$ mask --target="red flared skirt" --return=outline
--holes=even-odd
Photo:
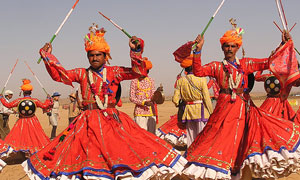
[[[67,129],[44,148],[35,154],[29,159],[23,163],[24,169],[31,179],[43,179],[51,177],[55,179],[63,178],[68,179],[76,178],[83,179],[121,179],[125,178],[132,179],[149,179],[153,177],[167,178],[172,177],[181,172],[187,161],[170,146],[167,142],[139,127],[128,115],[113,108],[105,110],[87,110],[80,114]]]
[[[249,121],[246,129],[247,133],[244,140],[243,157],[243,162],[242,169],[247,165],[255,176],[261,178],[276,178],[285,177],[300,170],[300,138],[299,134],[300,130],[299,124],[293,122],[287,119],[284,119],[279,116],[275,116],[264,110],[257,108],[254,105],[250,107],[249,114]]]
[[[231,179],[231,173],[238,173],[240,169],[249,166],[251,171],[258,177],[268,178],[286,176],[300,168],[299,138],[300,126],[289,120],[283,119],[258,108],[250,101],[246,103],[238,97],[236,102],[232,103],[227,95],[221,95],[215,110],[204,129],[197,137],[193,143],[188,149],[187,154],[187,158],[190,164],[184,171],[185,174],[194,179]]]
[[[32,116],[34,117],[22,118],[18,119],[16,123],[10,132],[5,139],[5,143],[6,143],[14,149],[14,152],[18,152],[21,151],[26,153],[26,155],[31,155],[35,153],[41,149],[50,142],[50,140],[45,133],[42,128],[36,116]]]
[[[264,110],[282,118],[290,120],[294,117],[295,113],[288,101],[289,100],[281,100],[280,97],[267,97],[266,99],[260,107],[260,109],[264,109]]]
[[[1,157],[0,162],[0,171],[4,168],[6,164],[2,159],[4,159],[8,157],[9,155],[13,150],[13,149],[2,140],[0,138],[0,159]]]
[[[174,146],[186,146],[187,144],[187,142],[186,129],[181,129],[177,124],[178,120],[177,119],[177,113],[176,115],[170,116],[170,120],[169,120],[156,130],[156,135],[161,138],[165,140]]]

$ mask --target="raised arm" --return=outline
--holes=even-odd
[[[20,101],[20,99],[17,99],[11,102],[7,102],[2,95],[1,97],[0,95],[0,100],[3,105],[8,108],[10,108],[17,107]]]
[[[271,76],[271,74],[263,74],[262,75],[263,71],[258,71],[255,75],[255,80],[260,82],[264,82],[265,80]]]
[[[199,35],[195,41],[191,41],[183,45],[176,50],[173,54],[175,58],[176,61],[181,62],[181,61],[189,56],[192,50],[192,47],[196,40],[198,41],[197,47],[193,53],[194,53],[193,58],[193,72],[195,76],[203,77],[206,76],[215,77],[217,72],[215,71],[218,69],[219,69],[220,64],[216,64],[216,62],[213,62],[206,65],[202,66],[201,61],[201,50],[204,42],[204,38],[200,39],[199,36],[201,37],[201,35]]]
[[[50,105],[52,105],[51,99],[52,98],[48,97],[47,98],[44,103],[43,103],[37,99],[34,99],[35,104],[36,102],[37,107],[39,107],[43,109],[47,109]]]
[[[131,68],[125,67],[117,67],[119,68],[115,71],[116,73],[116,75],[115,75],[119,81],[125,80],[129,80],[137,78],[141,76],[141,75],[146,76],[147,76],[147,72],[145,63],[143,61],[142,55],[144,47],[144,41],[140,38],[136,38],[138,37],[134,36],[130,39],[129,43],[130,51],[131,64]]]
[[[53,54],[51,54],[52,48],[51,44],[47,43],[46,43],[44,47],[40,49],[40,54],[42,58],[48,72],[51,77],[54,81],[61,82],[67,85],[73,86],[72,83],[73,82],[79,82],[79,77],[77,76],[81,73],[82,73],[80,69],[66,70],[64,68]]]

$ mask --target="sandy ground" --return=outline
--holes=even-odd
[[[23,170],[21,165],[19,164],[14,164],[12,165],[7,165],[0,174],[0,180],[28,180],[28,178]],[[163,104],[158,106],[159,116],[159,123],[157,127],[161,126],[162,124],[168,120],[170,116],[176,114],[177,110],[174,106],[171,101],[167,101]],[[36,113],[45,132],[50,137],[51,127],[49,124],[48,118],[46,114],[42,114],[42,111],[39,109]],[[61,118],[59,122],[58,127],[57,134],[58,134],[66,128],[68,124],[67,114],[67,110],[61,108],[60,111]],[[133,117],[133,113],[134,105],[131,103],[123,103],[122,107],[118,109],[128,114],[132,117]],[[281,180],[300,180],[300,172],[299,174],[295,173],[296,174],[293,174],[288,177],[280,179]],[[292,104],[294,109],[297,110],[300,103],[300,99],[294,99],[290,98]],[[9,123],[11,129],[16,121],[16,117],[12,116]],[[264,98],[256,98],[255,102],[257,106],[258,105],[259,105],[263,102]],[[61,105],[67,103],[67,100],[63,100],[61,101]],[[244,178],[247,179],[252,179],[250,178]]]

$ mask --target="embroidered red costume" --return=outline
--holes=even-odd
[[[287,99],[282,99],[280,98],[280,94],[275,95],[269,94],[267,94],[267,97],[265,101],[261,104],[260,108],[266,110],[266,111],[276,115],[285,119],[287,119],[291,120],[295,115],[295,113],[293,109]],[[270,77],[275,75],[272,74],[262,74],[262,71],[258,71],[255,75],[255,80],[257,81],[264,82]],[[278,82],[279,84],[279,80],[277,80]],[[285,87],[281,88],[282,89]]]
[[[165,140],[174,146],[185,146],[187,145],[187,141],[186,128],[182,128],[178,127],[177,123],[178,121],[177,114],[170,116],[170,120],[169,120],[161,126],[156,130],[156,135],[161,138]]]
[[[12,151],[13,153],[13,149],[7,144],[2,140],[0,138],[0,159],[1,157],[0,162],[0,172],[6,165],[6,163],[1,159],[6,159],[4,158],[9,157],[9,155]]]
[[[29,156],[35,153],[47,145],[50,141],[50,140],[45,133],[42,128],[37,117],[34,114],[29,117],[25,117],[19,113],[19,118],[18,120],[10,132],[5,139],[5,143],[6,143],[14,149],[14,152],[19,152],[19,151],[23,152],[27,155]],[[21,102],[25,100],[30,100],[35,103],[36,107],[42,108],[44,109],[48,108],[51,104],[49,99],[48,99],[43,103],[38,100],[38,99],[27,96],[28,97],[19,98],[11,102],[6,102],[2,97],[1,99],[1,103],[2,101],[3,105],[9,108],[17,107],[20,103]]]
[[[201,53],[194,54],[193,67],[195,76],[209,76],[215,78],[221,90],[216,107],[213,113],[210,117],[206,126],[187,150],[187,158],[189,162],[189,166],[184,171],[185,174],[194,179],[231,179],[231,173],[237,173],[241,167],[249,166],[252,173],[259,177],[278,177],[285,176],[296,171],[299,167],[299,126],[292,122],[270,114],[256,107],[249,98],[248,94],[244,93],[247,87],[248,79],[248,74],[269,68],[269,63],[268,59],[243,58],[235,63],[224,63],[215,61],[205,65],[201,64]],[[188,56],[192,48],[193,42],[188,42],[176,51],[173,55],[184,56]],[[239,82],[234,85],[230,84],[231,77],[233,82]],[[227,33],[223,36],[231,36],[232,32]],[[240,76],[240,81],[236,78]]]
[[[44,148],[33,156],[23,164],[31,179],[47,179],[51,177],[55,179],[147,179],[157,176],[163,179],[173,176],[181,172],[186,162],[186,160],[173,150],[171,146],[161,139],[139,127],[128,115],[114,108],[116,102],[115,97],[118,85],[122,81],[137,78],[143,70],[143,64],[141,61],[141,53],[130,51],[132,68],[128,68],[115,66],[105,66],[97,72],[91,69],[78,68],[71,70],[64,70],[61,66],[57,67],[57,60],[51,61],[56,58],[50,54],[45,53],[49,60],[44,62],[50,75],[55,81],[71,84],[71,82],[75,82],[80,83],[83,102],[85,109],[71,124],[67,129]],[[97,95],[104,104],[108,103],[106,108],[100,108],[98,103],[95,104]],[[65,78],[61,78],[58,69],[65,74]],[[104,78],[107,82],[102,82]]]

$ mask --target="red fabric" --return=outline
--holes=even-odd
[[[220,89],[218,85],[215,80],[216,79],[210,78],[210,79],[207,85],[209,90],[212,86],[213,90],[213,94],[214,93],[213,97],[216,99],[218,99],[219,95]]]
[[[44,63],[49,64],[51,64],[56,66],[56,70],[59,76],[55,78],[60,79],[61,82],[65,82],[64,83],[73,87],[72,82],[72,81],[67,75],[67,73],[55,56],[47,52],[42,49],[40,49],[40,54],[44,54],[46,57],[45,61],[47,61]],[[52,70],[48,70],[48,68],[47,67],[47,70],[50,71]]]
[[[290,40],[278,49],[275,55],[271,56],[270,61],[270,69],[271,71],[277,78],[280,81],[281,87],[288,87],[296,80],[300,78],[300,74],[298,68],[298,62],[296,58],[296,54],[294,49],[294,45],[292,40]],[[281,91],[281,95],[283,99],[287,99],[289,93],[289,89],[288,88],[286,89]]]
[[[245,159],[244,155],[248,155],[247,149],[253,145],[250,136],[253,136],[262,140],[266,140],[265,144],[261,141],[255,147],[259,146],[258,151],[259,152],[269,145],[278,152],[281,145],[285,147],[289,150],[298,143],[298,140],[288,145],[283,142],[278,143],[278,146],[268,140],[273,138],[278,140],[276,131],[279,133],[283,128],[293,126],[293,122],[286,120],[282,121],[264,113],[260,114],[256,109],[255,105],[252,102],[249,108],[246,100],[250,97],[246,94],[242,94],[236,98],[236,102],[231,102],[231,95],[229,94],[221,93],[219,97],[214,111],[211,115],[204,129],[197,137],[187,151],[187,158],[190,163],[195,165],[213,169],[227,174],[231,171],[238,172],[241,166],[241,162]],[[208,76],[215,78],[221,89],[225,89],[229,88],[228,77],[224,70],[222,62],[217,62],[215,61],[202,66],[200,54],[194,54],[193,67],[194,75],[203,77]],[[247,87],[248,81],[248,74],[268,68],[269,63],[267,58],[262,59],[250,58],[242,58],[240,62],[241,67],[244,72],[243,77],[245,83],[242,87],[242,80],[238,86],[238,88]],[[257,120],[263,123],[261,125],[258,123],[252,126],[250,131],[246,131],[246,121],[253,125]],[[235,81],[237,69],[231,65],[228,67],[233,73],[233,77]],[[285,131],[283,135],[285,139],[292,136],[292,131]],[[243,138],[245,134],[249,134],[248,144],[244,142]],[[261,134],[254,135],[257,130],[261,131]],[[241,147],[245,147],[245,152],[241,151]],[[300,131],[300,127],[296,127],[297,131]],[[189,43],[182,45],[188,47]],[[267,137],[263,133],[268,133]],[[254,153],[257,151],[251,151],[250,153]],[[299,138],[298,134],[295,138]]]
[[[121,173],[130,172],[136,176],[140,175],[146,170],[152,166],[158,167],[160,165],[170,167],[172,163],[176,163],[180,155],[175,152],[169,144],[154,135],[139,127],[128,115],[114,108],[110,108],[106,110],[93,109],[95,110],[85,110],[73,121],[74,127],[67,132],[65,137],[62,133],[43,149],[31,157],[28,161],[33,172],[37,173],[45,178],[53,177],[68,173],[70,175],[74,175],[82,178],[82,174],[100,177],[105,177],[108,179],[115,179],[117,174]],[[127,68],[114,66],[115,67],[107,67],[107,78],[110,82],[108,87],[114,92],[109,95],[109,103],[114,101],[115,94],[118,87],[118,83],[123,80],[138,78],[137,74],[133,72],[131,68]],[[71,80],[80,83],[83,103],[87,103],[94,100],[87,82],[85,68],[78,69],[67,71]],[[96,92],[99,92],[99,85],[102,80],[98,74],[94,73],[95,84]],[[52,78],[59,81],[60,79],[56,78],[59,74],[52,65],[49,72]],[[56,151],[53,157],[49,156],[51,160],[44,160],[44,155],[48,155],[49,151],[55,147]],[[100,91],[100,97],[103,101],[103,95]],[[64,136],[64,140],[60,142],[60,138]]]
[[[31,117],[20,117],[5,139],[5,143],[6,143],[11,146],[14,150],[15,151],[20,151],[25,152],[31,155],[43,148],[46,145],[50,142],[50,140],[45,133],[42,128],[37,117],[35,115]],[[20,101],[24,100],[25,99],[30,99],[35,102],[36,106],[42,108],[47,108],[50,104],[50,100],[48,99],[43,103],[41,102],[37,99],[29,97],[22,97],[24,98],[19,98],[13,101],[8,103],[2,97],[1,99],[1,103],[2,101],[3,105],[9,108],[17,107]]]
[[[271,76],[273,75],[271,74],[263,74],[262,75],[263,71],[258,71],[255,75],[255,81],[261,82],[265,82],[265,80]]]
[[[300,138],[299,133],[299,126],[296,126],[296,124],[289,120],[280,118],[280,117],[270,115],[265,111],[259,108],[256,108],[252,101],[249,112],[249,117],[251,117],[248,122],[247,131],[248,132],[244,140],[243,156],[240,156],[239,160],[241,164],[244,159],[256,154],[263,154],[268,149],[278,152],[285,148],[289,151],[293,153],[295,148],[298,148],[299,138]],[[288,167],[284,167],[280,166],[282,173],[284,168],[290,169]],[[284,174],[284,176],[288,176],[290,174]]]
[[[128,68],[116,66],[106,66],[107,72],[107,79],[110,83],[108,84],[108,88],[112,90],[112,93],[109,94],[109,98],[108,103],[113,104],[117,103],[114,97],[115,97],[118,87],[119,82],[123,80],[127,80],[136,78],[140,77],[138,76],[140,75],[134,72],[133,71],[134,68]],[[72,82],[76,82],[81,84],[81,88],[83,103],[84,106],[88,102],[95,102],[94,96],[91,92],[91,88],[88,84],[87,74],[87,70],[84,68],[75,68],[77,69],[67,70],[63,69],[64,72],[66,72],[67,78],[71,80]],[[60,77],[60,72],[58,72],[57,68],[62,68],[64,67],[59,67],[55,64],[51,63],[49,64],[45,62],[45,65],[49,73],[53,80],[60,82],[62,82],[65,84],[70,85],[70,84]],[[95,72],[93,72],[93,76],[95,77],[95,91],[99,96],[102,101],[104,100],[104,96],[103,91],[99,92],[101,81],[100,82],[101,76]],[[141,67],[137,67],[138,69]],[[100,73],[103,74],[103,72]]]
[[[5,143],[1,138],[0,141],[0,156],[6,154],[9,148],[9,145]]]
[[[294,117],[295,113],[293,109],[289,103],[287,99],[281,99],[281,91],[280,94],[278,96],[274,97],[267,97],[260,107],[260,108],[265,110],[265,111],[273,114],[282,118],[290,120]],[[265,82],[267,78],[274,75],[270,74],[262,74],[263,71],[258,71],[255,76],[255,80]],[[286,89],[287,88],[283,87],[281,89],[282,92],[282,89]],[[288,92],[288,93],[290,92],[286,90],[283,92]]]
[[[157,104],[154,104],[155,112],[156,120],[156,124],[160,123],[159,122],[158,117],[158,111]]]
[[[267,97],[266,99],[260,107],[260,109],[264,109],[265,111],[273,114],[277,116],[285,119],[290,120],[294,117],[295,113],[293,109],[289,103],[288,100],[282,100],[278,97]]]
[[[182,128],[178,127],[177,122],[178,122],[177,118],[177,114],[176,114],[172,116],[170,116],[170,120],[169,120],[157,129],[160,131],[165,134],[172,134],[176,136],[177,137],[186,136],[187,132],[186,133],[186,129],[180,129]]]
[[[30,158],[30,162],[35,169],[45,177],[49,177],[51,173],[68,173],[78,175],[89,172],[95,175],[100,175],[115,179],[115,174],[129,170],[138,175],[138,171],[149,166],[153,163],[158,164],[164,164],[169,166],[178,155],[174,152],[170,151],[173,148],[163,140],[141,128],[126,114],[115,109],[108,109],[109,117],[105,117],[100,110],[86,110],[73,121],[75,126],[68,134],[62,143],[59,143],[59,139],[63,133],[62,133],[43,149]],[[112,112],[119,115],[120,123],[112,117]],[[49,157],[49,153],[53,147],[57,147],[54,155]],[[44,155],[48,156],[49,160],[44,160]],[[172,154],[163,160],[169,152]],[[58,163],[59,160],[64,163]]]

